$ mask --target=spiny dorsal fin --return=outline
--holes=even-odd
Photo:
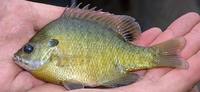
[[[80,3],[79,5],[75,6],[74,4],[68,8],[67,6],[64,12],[61,17],[71,18],[84,20],[88,21],[95,22],[107,25],[113,29],[117,32],[121,34],[126,41],[130,42],[135,40],[138,39],[141,33],[141,30],[139,25],[136,21],[135,23],[135,19],[129,16],[123,15],[116,15],[105,12],[101,12],[101,9],[97,11],[95,11],[96,6],[90,9],[88,8],[89,6],[89,4],[84,7],[85,8],[80,9],[79,6],[82,4]]]

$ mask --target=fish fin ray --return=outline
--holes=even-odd
[[[110,87],[108,88],[116,87],[125,86],[135,82],[139,80],[140,78],[141,77],[137,74],[133,73],[126,73],[128,74],[123,74],[118,77],[117,78],[107,82],[101,85],[104,87]]]
[[[180,38],[175,38],[165,42],[155,45],[150,48],[152,48],[159,51],[159,55],[157,59],[158,59],[159,63],[156,65],[160,66],[175,67],[188,69],[189,65],[187,61],[182,58],[180,54],[181,52],[184,48],[186,44],[186,41],[184,37],[178,37]]]
[[[78,19],[87,21],[94,22],[99,24],[104,25],[110,28],[111,28],[121,35],[124,39],[125,41],[130,42],[137,40],[140,37],[141,31],[139,24],[136,21],[135,23],[135,19],[129,16],[123,15],[116,15],[106,12],[101,12],[101,10],[97,11],[95,11],[96,6],[90,9],[89,8],[89,4],[85,6],[85,7],[81,9],[79,8],[80,4],[79,3],[77,7],[73,5],[69,8],[66,8],[64,12],[61,16],[61,17],[68,18]]]
[[[73,4],[69,7],[71,8],[75,8],[76,7],[75,3],[71,3]]]
[[[97,7],[96,6],[90,9],[91,11],[95,11],[95,10]]]
[[[121,22],[118,24],[120,29],[119,28],[119,32],[124,38],[127,42],[131,42],[136,40],[139,39],[141,33],[141,29],[138,23],[133,21],[135,21],[135,19],[129,16],[123,15],[116,15],[120,17],[122,22]]]
[[[66,82],[65,83],[63,80],[62,85],[69,90],[81,89],[84,88],[84,85],[80,84],[80,83]]]
[[[78,4],[75,8],[79,9],[79,8],[82,3],[82,2]]]

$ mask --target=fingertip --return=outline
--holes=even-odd
[[[200,22],[200,19],[199,14],[198,14],[194,12],[190,12],[188,13],[187,13],[183,15],[177,19],[168,27],[166,31],[169,30],[173,31],[174,36],[178,36],[187,34],[194,26]]]
[[[145,31],[156,31],[161,32],[163,31],[159,28],[157,27],[153,27]]]
[[[195,12],[191,12],[187,13],[184,15],[182,16],[190,16],[199,17],[199,14]]]
[[[151,28],[145,31],[144,34],[144,35],[148,34],[146,35],[155,34],[159,35],[163,32],[162,31],[161,29],[157,27],[152,27],[154,28]]]

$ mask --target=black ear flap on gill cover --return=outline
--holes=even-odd
[[[54,47],[58,45],[59,43],[60,42],[56,39],[51,39],[48,43],[49,48],[50,47]]]

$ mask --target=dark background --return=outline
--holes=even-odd
[[[200,12],[200,0],[28,0],[31,1],[43,3],[66,7],[64,6],[70,6],[72,3],[79,4],[81,1],[82,3],[81,7],[83,7],[89,3],[91,8],[95,6],[97,6],[97,9],[103,9],[103,11],[112,13],[116,14],[125,15],[129,15],[135,18],[137,22],[139,22],[140,25],[143,32],[144,31],[152,27],[158,27],[162,29],[163,31],[176,19],[182,15],[189,12],[195,12],[199,14]],[[199,88],[200,90],[200,85]]]
[[[152,27],[158,27],[164,30],[176,19],[182,15],[189,12],[195,12],[200,13],[200,0],[28,0],[31,1],[43,3],[66,7],[64,6],[69,6],[73,3],[80,4],[78,3],[82,2],[82,7],[88,4],[90,4],[90,6],[91,8],[95,6],[97,6],[97,9],[103,9],[103,11],[112,13],[116,14],[125,15],[129,15],[135,18],[137,22],[141,25],[142,30],[144,31]]]

